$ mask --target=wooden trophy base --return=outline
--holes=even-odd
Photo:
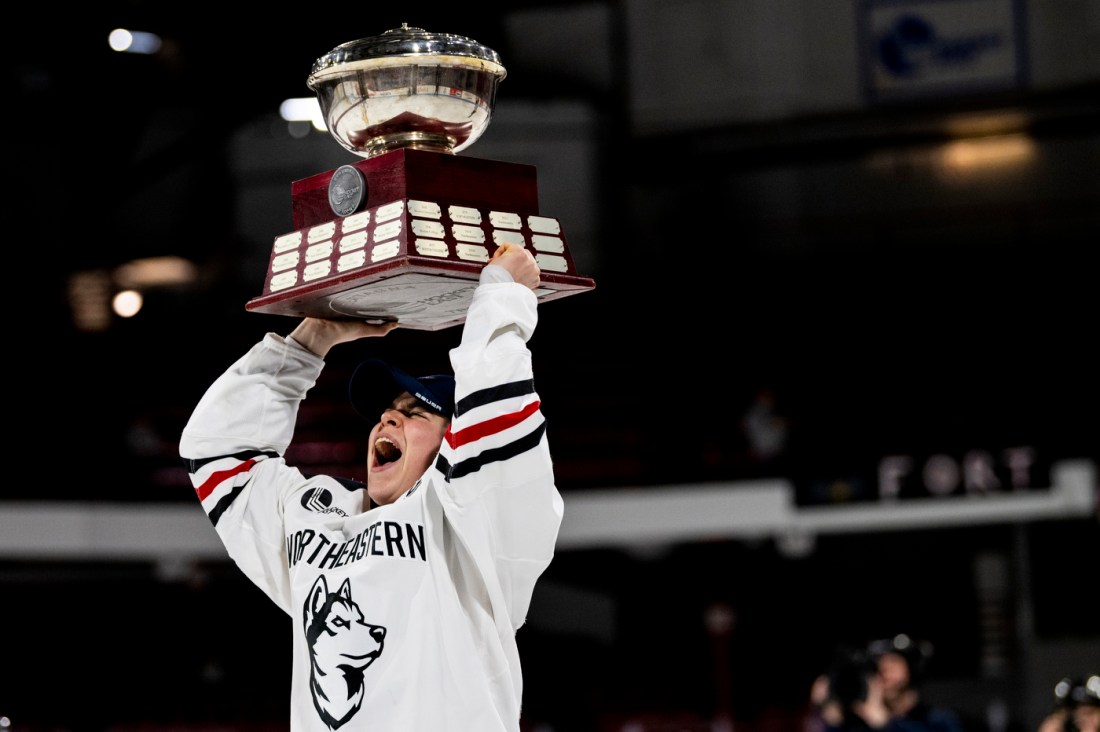
[[[335,169],[292,183],[293,224],[296,230],[275,238],[262,294],[245,304],[248,311],[304,317],[398,321],[402,327],[435,331],[463,323],[482,268],[499,246],[508,243],[531,250],[541,269],[540,301],[549,301],[594,289],[594,280],[578,275],[558,220],[538,213],[536,174],[532,166],[405,148],[350,164],[362,175],[362,200],[353,213],[341,216],[334,212],[329,190]]]

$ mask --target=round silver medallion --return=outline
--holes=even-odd
[[[359,209],[366,198],[366,182],[361,172],[352,165],[344,165],[335,170],[329,183],[328,194],[328,199],[333,212],[339,216],[344,217],[354,213]]]

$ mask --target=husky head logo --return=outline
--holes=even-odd
[[[364,670],[381,655],[386,631],[384,627],[366,623],[359,607],[352,599],[349,580],[345,580],[336,593],[330,593],[324,575],[318,577],[309,593],[304,606],[304,628],[311,659],[310,688],[315,707],[321,718],[330,729],[337,729],[347,722],[358,712],[364,697]]]

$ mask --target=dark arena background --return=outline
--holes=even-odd
[[[1096,255],[1100,241],[1100,9],[1085,0],[789,0],[619,0],[345,6],[131,1],[65,10],[33,3],[7,30],[7,227],[11,375],[8,454],[14,465],[0,494],[0,729],[4,732],[144,732],[288,729],[291,622],[227,560],[177,458],[178,433],[207,384],[267,331],[290,332],[292,318],[245,311],[262,286],[274,237],[291,230],[290,183],[354,160],[326,131],[279,115],[283,100],[312,96],[304,83],[314,60],[339,44],[408,25],[470,37],[498,52],[506,69],[488,131],[462,155],[536,166],[541,212],[560,219],[579,271],[595,280],[594,290],[544,304],[531,346],[565,513],[557,552],[517,636],[524,662],[524,732],[803,732],[813,726],[809,690],[838,647],[905,633],[933,644],[924,695],[956,711],[969,732],[1037,732],[1060,678],[1100,673],[1100,628],[1096,613],[1098,407]],[[289,459],[311,471],[361,477],[367,432],[343,399],[350,368],[369,353],[434,370],[460,335],[453,329],[395,332],[381,342],[340,347],[304,406]],[[157,35],[150,53],[115,52],[107,40],[118,27]],[[111,307],[123,290],[141,295],[141,309],[122,316]]]

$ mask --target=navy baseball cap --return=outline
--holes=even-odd
[[[439,374],[415,377],[379,359],[367,359],[357,366],[349,382],[349,399],[356,412],[369,421],[376,422],[397,396],[403,392],[408,392],[434,411],[450,419],[454,411],[455,380],[452,375]]]

